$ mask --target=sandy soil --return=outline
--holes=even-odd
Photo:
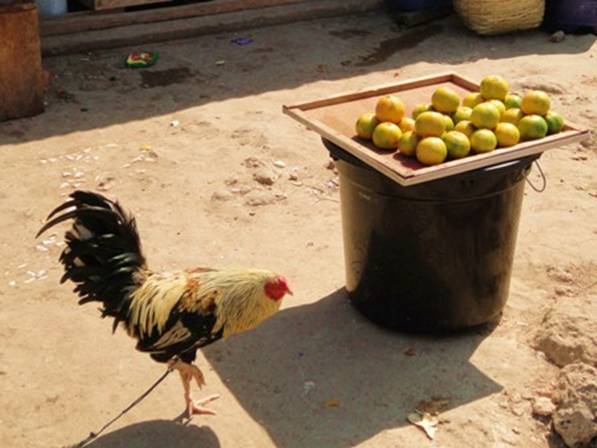
[[[430,447],[559,447],[561,442],[549,435],[549,426],[532,416],[529,399],[549,387],[558,370],[529,343],[548,309],[571,296],[595,294],[597,267],[597,143],[553,149],[540,158],[549,184],[542,195],[526,189],[510,297],[502,321],[494,330],[438,339],[391,333],[376,327],[357,314],[346,301],[338,192],[333,171],[326,168],[328,157],[317,137],[281,113],[281,105],[450,69],[477,79],[490,72],[503,75],[518,85],[548,84],[557,109],[587,128],[597,120],[597,46],[594,35],[572,36],[556,45],[541,31],[483,39],[464,30],[454,18],[405,32],[399,31],[384,13],[365,16],[314,21],[245,32],[255,41],[246,47],[231,44],[232,33],[155,45],[162,57],[156,66],[142,72],[120,68],[127,49],[48,59],[44,63],[54,76],[46,113],[37,117],[0,124],[2,168],[0,252],[4,261],[0,276],[0,447],[54,447],[75,444],[121,411],[162,373],[164,368],[134,350],[134,342],[100,318],[94,306],[78,307],[69,287],[59,285],[58,247],[51,239],[43,243],[32,238],[48,211],[74,186],[105,189],[136,213],[150,264],[155,269],[175,269],[199,265],[247,265],[268,267],[286,274],[297,294],[285,302],[282,312],[254,332],[208,347],[198,359],[206,372],[207,386],[201,394],[221,393],[223,398],[212,404],[219,416],[196,418],[186,426],[175,422],[183,407],[179,380],[172,375],[148,398],[89,446],[96,447]],[[421,400],[446,399],[434,443],[405,419]],[[280,176],[271,188],[255,183],[250,158],[256,158]],[[272,166],[279,159],[286,168]]]

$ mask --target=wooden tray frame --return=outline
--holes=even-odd
[[[542,152],[549,149],[583,141],[589,137],[590,131],[581,128],[567,121],[563,131],[539,140],[523,142],[509,148],[504,148],[487,153],[475,155],[433,166],[424,166],[415,161],[404,156],[389,156],[393,153],[374,150],[357,139],[355,135],[349,136],[318,119],[309,116],[309,111],[362,99],[374,97],[450,82],[466,90],[473,92],[479,91],[479,85],[473,81],[458,74],[453,72],[424,77],[333,96],[321,99],[283,107],[283,112],[319,134],[403,186],[409,186],[501,163]]]

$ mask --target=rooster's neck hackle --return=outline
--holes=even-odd
[[[207,274],[203,288],[211,281],[215,285],[221,285],[222,294],[217,301],[217,319],[215,327],[215,331],[223,329],[223,338],[237,333],[253,329],[263,321],[277,312],[280,306],[280,301],[274,301],[267,297],[265,291],[265,283],[276,277],[271,271],[255,269],[237,270],[232,270],[220,271]]]

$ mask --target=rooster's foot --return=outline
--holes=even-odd
[[[208,408],[203,406],[204,405],[221,397],[219,394],[214,394],[199,400],[194,401],[189,397],[187,404],[187,417],[189,418],[193,415],[216,415],[216,412]]]

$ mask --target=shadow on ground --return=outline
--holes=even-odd
[[[240,34],[253,38],[253,43],[243,46],[235,45],[230,40],[239,33],[204,36],[192,39],[151,45],[148,49],[160,52],[160,59],[154,67],[134,70],[123,68],[123,61],[128,53],[139,48],[127,48],[45,59],[44,64],[54,77],[46,99],[48,104],[46,113],[34,118],[0,124],[0,143],[16,143],[129,122],[168,114],[209,103],[285,89],[291,89],[321,80],[335,81],[382,70],[398,69],[402,66],[423,61],[453,65],[484,59],[500,59],[532,54],[581,53],[587,51],[595,41],[595,35],[569,36],[563,43],[553,44],[543,31],[523,32],[505,36],[481,37],[465,29],[456,16],[407,30],[401,30],[387,13],[378,12],[371,14],[318,20],[244,31]]]
[[[154,420],[131,425],[101,436],[84,447],[87,448],[177,448],[217,448],[221,446],[215,433],[209,428],[204,426],[200,427],[191,424],[185,425],[165,420]]]
[[[285,309],[254,332],[234,337],[206,349],[205,355],[232,393],[252,418],[266,429],[277,447],[306,447],[323,446],[330,448],[351,446],[368,439],[382,431],[407,425],[405,418],[423,400],[448,399],[448,410],[501,391],[501,387],[471,364],[469,359],[485,336],[476,333],[444,338],[420,337],[389,332],[373,325],[356,313],[346,300],[346,292],[343,288],[312,304]]]

